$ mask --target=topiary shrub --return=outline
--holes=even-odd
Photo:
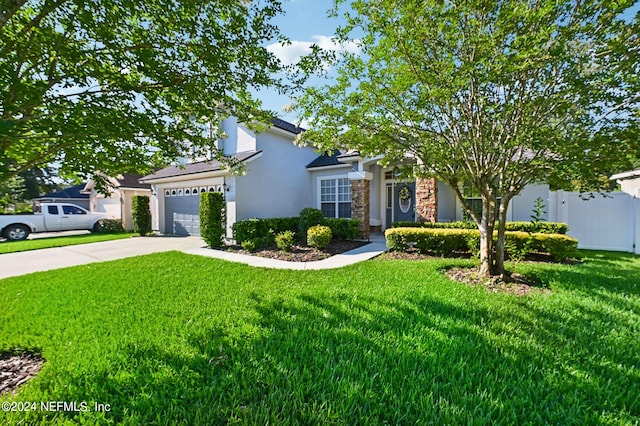
[[[336,218],[326,218],[324,224],[330,228],[332,232],[333,237],[337,239],[346,240],[352,240],[357,238],[359,233],[359,227],[360,221],[356,219]]]
[[[301,238],[307,235],[307,231],[310,227],[318,225],[325,225],[325,219],[323,214],[321,210],[313,208],[305,208],[300,212],[299,216],[298,231]]]
[[[97,221],[92,231],[96,233],[106,234],[121,233],[125,232],[123,225],[121,220],[117,219],[101,219]]]
[[[202,238],[210,247],[215,248],[220,247],[223,243],[223,239],[226,232],[226,205],[223,192],[202,192],[200,195],[200,233]]]
[[[134,195],[132,198],[132,208],[133,230],[140,235],[143,236],[151,232],[151,216],[149,204],[149,197],[142,195]]]
[[[294,241],[295,233],[289,230],[276,234],[275,241],[278,248],[286,252],[290,252],[292,248]]]
[[[326,247],[330,242],[332,238],[332,234],[331,229],[327,226],[319,225],[310,227],[307,231],[307,245],[313,247],[322,249]]]

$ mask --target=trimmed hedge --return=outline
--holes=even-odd
[[[237,243],[241,244],[246,241],[251,241],[255,244],[255,248],[260,248],[267,247],[275,243],[275,236],[286,231],[296,232],[298,229],[299,217],[291,217],[289,218],[273,218],[259,219],[255,218],[236,222],[232,225],[233,237]]]
[[[222,192],[202,192],[200,195],[200,233],[202,238],[210,247],[214,248],[221,247],[223,243],[223,239],[226,232],[226,203]]]
[[[151,232],[151,218],[149,197],[142,195],[134,195],[132,198],[132,212],[133,230],[140,235],[143,236]]]
[[[331,229],[333,237],[337,239],[344,240],[352,240],[357,238],[359,233],[359,229],[360,221],[356,219],[336,218],[326,218],[323,224],[327,226]]]
[[[296,233],[300,241],[305,243],[306,231],[302,235],[299,231],[301,218],[297,217],[290,217],[288,218],[263,218],[259,219],[255,218],[236,222],[232,225],[233,237],[237,243],[241,244],[246,241],[253,241],[256,248],[263,248],[275,244],[275,236],[282,233],[289,231]],[[359,227],[359,221],[355,219],[331,218],[324,218],[322,224],[330,228],[334,238],[344,240],[357,238]]]
[[[506,231],[518,231],[532,233],[559,234],[566,234],[568,231],[568,226],[566,223],[554,222],[527,222],[522,221],[518,222],[506,222]],[[410,227],[436,229],[440,228],[445,229],[478,229],[475,222],[456,221],[458,222],[394,222],[392,225],[393,228],[406,227]]]
[[[415,246],[422,254],[432,253],[438,255],[447,256],[464,252],[479,253],[480,234],[478,230],[470,229],[436,229],[413,227],[391,228],[385,232],[387,247],[392,251],[403,251]],[[577,240],[568,236],[560,234],[531,233],[515,231],[506,231],[505,236],[505,255],[513,259],[519,259],[529,254],[536,253],[548,253],[554,260],[563,261],[577,254]],[[498,235],[496,231],[494,238]]]

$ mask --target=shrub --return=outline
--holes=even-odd
[[[293,247],[295,233],[289,230],[276,234],[275,241],[278,248],[283,251],[287,252],[291,251],[292,245]]]
[[[151,232],[151,216],[149,204],[149,197],[142,195],[134,195],[132,198],[132,207],[133,231],[143,236]]]
[[[360,221],[356,219],[334,218],[325,218],[325,225],[331,229],[333,237],[337,239],[348,240],[352,240],[357,238],[359,233],[359,227]]]
[[[94,227],[93,231],[97,233],[108,234],[125,232],[123,225],[121,220],[117,219],[100,219]]]
[[[431,253],[445,256],[461,252],[470,252],[475,255],[479,254],[480,232],[472,229],[433,229],[412,227],[414,228],[389,228],[385,233],[387,247],[392,251],[403,251],[415,246],[422,254]],[[577,254],[577,240],[565,235],[557,234],[530,233],[519,231],[506,231],[505,236],[505,254],[515,260],[519,260],[532,253],[548,253],[554,260],[563,261]],[[498,234],[494,233],[494,240]]]
[[[299,218],[293,217],[291,218],[284,218],[248,219],[234,223],[232,227],[233,234],[233,238],[240,244],[245,241],[253,241],[257,248],[261,248],[274,244],[275,240],[275,235],[287,231],[295,232],[298,227]]]
[[[331,229],[327,226],[319,225],[310,227],[307,231],[307,245],[317,248],[324,248],[328,245],[332,238],[332,234]]]
[[[307,235],[307,231],[310,227],[318,225],[325,225],[325,219],[323,214],[321,210],[312,208],[305,208],[300,212],[299,216],[298,231],[300,236],[303,237]]]
[[[507,231],[511,231],[534,232],[552,234],[566,234],[568,231],[568,225],[564,223],[554,222],[540,222],[536,223],[520,221],[522,222],[507,222],[505,226]],[[456,222],[394,222],[392,225],[393,228],[405,227],[436,229],[470,229],[477,230],[477,225],[473,222],[468,222],[458,221]]]
[[[226,204],[222,192],[204,192],[200,194],[200,234],[204,241],[212,248],[220,247],[222,245],[224,236],[226,232]]]
[[[256,249],[256,245],[254,241],[250,240],[246,240],[241,243],[241,247],[246,251],[252,251]]]

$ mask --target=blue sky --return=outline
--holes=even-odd
[[[310,52],[310,46],[314,43],[325,49],[333,48],[340,49],[331,40],[334,34],[336,27],[340,24],[340,20],[336,18],[328,18],[327,12],[332,6],[333,0],[284,0],[283,5],[284,14],[275,18],[273,22],[280,30],[280,32],[291,40],[291,45],[281,47],[277,41],[267,47],[286,64],[295,63],[300,56]],[[291,103],[291,99],[287,96],[278,94],[273,91],[260,91],[259,96],[263,103],[264,108],[274,111],[283,119],[298,124],[296,115],[291,112],[287,113],[283,111],[283,107]],[[355,46],[347,46],[352,50]]]
[[[280,46],[276,41],[268,47],[272,52],[286,64],[295,63],[300,56],[310,52],[309,47],[314,43],[325,49],[355,49],[355,46],[336,46],[331,40],[335,32],[336,27],[340,25],[342,20],[338,18],[329,18],[327,12],[332,6],[334,0],[283,0],[282,6],[285,13],[276,17],[273,22],[280,30],[280,32],[291,40],[291,46]],[[283,112],[283,107],[291,103],[289,96],[281,95],[274,91],[264,90],[257,94],[262,101],[264,108],[274,111],[280,117],[293,123],[298,124],[297,116],[292,112]],[[640,0],[631,7],[623,15],[630,20],[640,9]],[[309,123],[302,123],[303,127]]]

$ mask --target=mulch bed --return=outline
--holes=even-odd
[[[0,395],[16,391],[18,387],[25,383],[37,374],[44,362],[43,358],[36,354],[26,353],[19,354],[0,354]]]
[[[228,246],[227,250],[243,254],[294,262],[308,262],[321,260],[368,244],[370,242],[364,241],[334,241],[332,240],[328,246],[322,250],[310,247],[297,245],[293,245],[291,252],[285,252],[274,246],[249,252],[244,250],[239,246]]]
[[[549,293],[552,291],[544,285],[522,275],[514,273],[510,274],[510,279],[507,283],[499,277],[488,278],[479,276],[475,268],[449,268],[444,273],[451,280],[465,284],[484,287],[489,291],[495,293],[507,293],[522,296],[527,295],[534,291],[541,293]],[[381,255],[379,259],[400,260],[414,260],[433,259],[442,258],[437,256],[425,254],[421,254],[418,250],[409,250],[405,252],[388,252]],[[541,254],[537,254],[528,258],[527,263],[551,262],[551,257]],[[472,256],[468,253],[459,253],[455,258],[469,258]]]
[[[475,268],[450,268],[445,271],[445,275],[452,280],[470,285],[478,286],[482,286],[492,293],[507,293],[519,296],[523,296],[528,295],[534,291],[545,293],[551,293],[550,289],[520,274],[511,273],[509,281],[505,282],[501,277],[493,277],[489,278],[480,276]]]

